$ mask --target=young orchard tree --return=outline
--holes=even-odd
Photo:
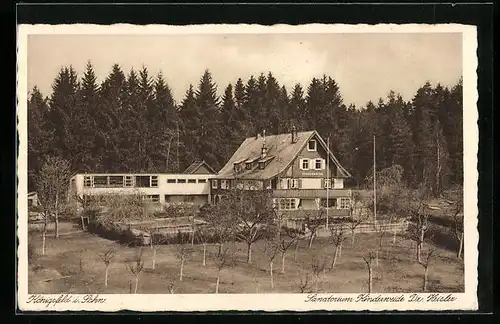
[[[331,265],[330,266],[330,270],[334,268],[336,264],[337,260],[340,255],[340,252],[342,248],[342,245],[347,238],[346,233],[346,229],[344,225],[342,224],[338,224],[340,225],[335,225],[329,228],[330,232],[330,237],[331,243],[335,246],[335,250]]]
[[[221,272],[224,268],[229,267],[234,265],[234,248],[230,246],[224,248],[222,252],[219,254],[215,255],[214,259],[215,265],[217,272],[217,278],[216,283],[215,292],[217,295],[219,291]]]
[[[429,229],[429,215],[426,210],[426,205],[424,201],[425,197],[424,195],[420,195],[416,196],[414,195],[408,198],[406,203],[409,216],[411,220],[409,224],[410,224],[409,233],[410,237],[416,244],[416,257],[418,262],[421,262],[421,251],[422,251],[426,233]]]
[[[199,242],[201,242],[203,249],[202,262],[203,266],[206,266],[206,259],[207,243],[209,238],[211,234],[210,229],[205,225],[200,225],[196,227],[196,235],[198,238]]]
[[[166,284],[167,288],[170,293],[170,294],[174,294],[175,292],[176,287],[178,283],[178,276],[170,273],[169,273],[164,277]]]
[[[137,253],[136,252],[135,258],[127,263],[126,264],[128,270],[134,275],[135,279],[134,294],[136,294],[138,290],[139,278],[139,276],[142,271],[144,267],[143,253],[143,249],[141,247]]]
[[[363,259],[366,264],[368,271],[368,293],[372,293],[373,289],[373,262],[376,258],[377,256],[375,251],[369,251],[364,257],[363,255]]]
[[[351,220],[348,224],[351,235],[351,246],[354,246],[355,240],[356,229],[361,225],[367,220],[369,215],[366,211],[367,209],[363,200],[359,192],[354,192],[351,199],[350,210]]]
[[[316,292],[318,292],[319,286],[319,284],[321,280],[320,275],[324,273],[325,270],[327,265],[326,258],[320,253],[314,253],[311,259],[311,267],[312,273],[314,277],[314,287]]]
[[[147,231],[150,236],[150,247],[152,251],[152,270],[155,270],[156,266],[156,262],[157,246],[159,242],[159,239],[158,230],[156,226],[151,226]]]
[[[104,284],[106,288],[108,285],[108,274],[110,265],[115,256],[116,250],[114,247],[109,247],[105,252],[99,253],[98,254],[101,259],[105,265],[105,275]]]
[[[203,220],[207,223],[207,230],[213,234],[217,238],[219,245],[218,254],[221,254],[223,249],[224,243],[229,241],[234,235],[234,229],[235,223],[233,213],[230,208],[230,204],[226,201],[221,201],[214,204],[208,204],[203,206],[200,210],[200,215]]]
[[[424,269],[423,281],[422,286],[422,290],[424,293],[427,292],[428,278],[428,270],[430,266],[430,263],[432,259],[435,252],[435,248],[431,245],[431,247],[426,254],[423,261],[419,261],[419,263]]]
[[[55,157],[49,156],[43,161],[40,172],[35,177],[38,195],[43,210],[44,218],[44,225],[42,233],[42,255],[45,255],[46,236],[48,228],[48,222],[51,216],[55,222],[55,238],[59,237],[59,214],[64,211],[66,207],[66,199],[68,192],[69,181],[71,174],[70,163],[66,160],[56,156]]]
[[[323,217],[325,212],[324,209],[320,209],[317,213],[313,213],[307,212],[304,219],[306,232],[309,236],[309,239],[308,248],[311,249],[313,242],[314,238],[316,237],[318,228],[323,224]]]
[[[306,272],[300,275],[300,279],[298,283],[298,287],[301,294],[302,293],[311,292],[311,275],[308,273]]]
[[[299,234],[295,230],[285,227],[284,226],[281,230],[280,238],[278,247],[281,254],[282,263],[281,264],[281,273],[285,273],[285,259],[287,251],[295,244],[298,245],[297,243],[299,239]]]
[[[268,192],[254,190],[249,191],[233,189],[221,203],[227,203],[231,208],[236,218],[237,225],[236,237],[247,244],[247,263],[252,263],[252,244],[264,237],[266,233],[272,229],[273,217],[273,209],[271,199]]]
[[[179,281],[183,281],[183,273],[185,262],[189,256],[193,253],[193,251],[191,247],[186,245],[187,244],[178,244],[176,248],[176,252],[177,258],[181,261],[180,266]]]
[[[453,220],[453,229],[452,227],[453,234],[458,243],[457,258],[460,259],[462,258],[462,255],[464,243],[464,225],[463,202],[463,189],[460,187],[452,190],[453,194],[451,195],[450,200],[452,200],[453,206],[447,213],[449,216],[451,213],[451,217]]]
[[[280,245],[279,243],[272,241],[267,241],[264,249],[264,253],[265,253],[268,259],[269,265],[269,270],[270,278],[271,288],[274,288],[274,282],[273,269],[274,261],[279,251]]]

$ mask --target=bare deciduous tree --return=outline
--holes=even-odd
[[[311,269],[314,276],[314,287],[316,292],[318,292],[319,286],[319,284],[321,280],[320,275],[323,274],[326,268],[326,257],[323,256],[321,252],[320,252],[313,254],[313,255],[311,259]]]
[[[207,230],[213,234],[217,238],[219,246],[218,249],[218,254],[222,253],[224,243],[228,242],[234,236],[235,228],[235,218],[233,214],[227,201],[224,200],[217,203],[204,205],[200,210],[200,215],[203,220],[207,223]]]
[[[271,241],[267,241],[265,246],[264,251],[268,259],[269,265],[269,272],[270,276],[271,288],[275,288],[274,287],[273,264],[280,247],[280,244],[276,242]]]
[[[422,286],[422,290],[423,292],[427,292],[428,277],[428,271],[430,264],[430,262],[434,254],[435,250],[433,246],[431,244],[431,248],[430,248],[425,256],[424,261],[419,261],[419,264],[423,266],[424,268],[423,282]]]
[[[323,225],[323,218],[325,211],[322,207],[321,209],[316,212],[318,213],[314,213],[306,212],[306,214],[304,220],[306,231],[309,235],[309,241],[308,248],[311,249],[313,242],[314,238],[316,237],[318,228]]]
[[[339,252],[341,251],[342,245],[346,239],[347,239],[345,226],[343,224],[339,224],[337,225],[333,225],[333,226],[329,228],[330,232],[330,237],[331,243],[335,246],[335,250],[331,265],[330,266],[330,270],[334,268],[336,264],[337,260],[339,256]]]
[[[281,273],[285,273],[285,259],[287,251],[295,244],[297,244],[299,238],[299,234],[295,231],[286,227],[285,227],[281,229],[281,231],[279,245],[279,252],[280,250],[282,260]]]
[[[311,276],[309,273],[305,272],[304,273],[300,275],[300,280],[299,278],[298,286],[300,293],[312,292],[311,291]]]
[[[173,274],[168,273],[164,278],[166,282],[167,289],[169,290],[170,294],[174,294],[178,282],[178,276]]]
[[[363,255],[363,259],[367,266],[368,272],[368,293],[372,293],[373,285],[373,262],[376,258],[376,252],[372,251],[369,251],[364,257]]]
[[[105,278],[104,283],[106,288],[108,285],[108,274],[110,265],[112,261],[115,256],[116,250],[114,247],[110,247],[104,252],[98,253],[99,256],[105,265]]]
[[[458,243],[457,256],[458,259],[461,259],[463,250],[464,242],[464,225],[463,202],[463,190],[460,186],[460,188],[454,188],[454,190],[451,190],[452,194],[451,197],[453,206],[448,212],[448,217],[451,213],[451,217],[453,220],[453,226],[452,228],[453,234]]]
[[[409,193],[405,198],[405,202],[406,210],[408,214],[410,220],[409,227],[409,235],[411,239],[416,243],[416,257],[418,262],[421,262],[421,250],[422,252],[425,236],[429,228],[429,215],[426,209],[427,206],[425,202],[427,195],[426,191],[422,190],[415,193]]]
[[[183,281],[183,273],[185,262],[189,255],[193,253],[193,251],[191,247],[186,245],[187,244],[178,244],[176,247],[176,253],[177,257],[180,261],[181,262],[180,267],[179,281]]]
[[[196,226],[196,235],[201,243],[203,247],[202,262],[203,266],[206,266],[206,260],[207,242],[210,235],[210,231],[208,227],[204,225],[200,226]]]
[[[53,218],[55,223],[55,237],[59,238],[59,215],[67,208],[66,199],[68,194],[69,182],[71,171],[70,163],[66,160],[56,156],[54,157],[50,156],[44,159],[40,172],[35,177],[38,195],[42,208],[44,216],[44,227],[42,233],[42,255],[45,255],[46,236],[48,228],[48,223],[50,218]]]
[[[234,264],[234,249],[230,246],[224,248],[222,252],[214,257],[214,260],[217,272],[217,276],[215,292],[217,295],[219,291],[221,272],[224,268],[235,265]]]
[[[135,258],[127,263],[126,264],[128,270],[134,275],[135,279],[134,295],[138,292],[139,276],[142,271],[144,267],[143,254],[143,250],[141,247],[137,253],[136,252]]]

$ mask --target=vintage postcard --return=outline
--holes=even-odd
[[[18,267],[17,300],[20,311],[223,311],[289,311],[477,310],[478,256],[477,160],[478,140],[476,27],[452,24],[434,25],[245,25],[139,26],[118,24],[108,26],[86,25],[18,25],[17,109],[19,145],[18,160]]]

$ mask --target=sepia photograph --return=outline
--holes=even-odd
[[[477,309],[477,146],[476,37],[474,27],[461,25],[381,25],[371,26],[339,25],[265,26],[251,25],[167,26],[20,25],[18,61],[18,127],[20,142],[18,161],[19,304],[26,310],[262,310]]]

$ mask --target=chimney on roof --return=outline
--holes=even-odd
[[[292,134],[292,143],[296,143],[298,140],[297,131],[295,125],[292,125],[291,136]]]
[[[266,140],[265,137],[265,129],[263,132],[263,145],[261,151],[261,157],[262,159],[266,158],[267,154]]]

